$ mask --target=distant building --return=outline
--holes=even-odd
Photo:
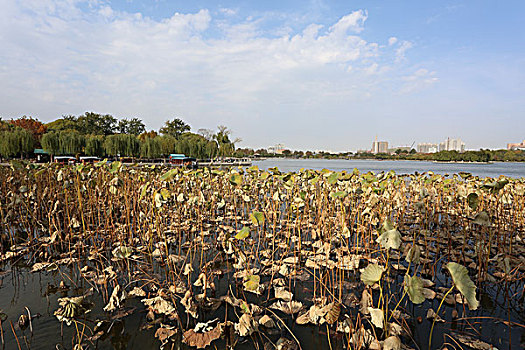
[[[381,153],[387,153],[388,149],[388,142],[384,141],[377,141],[377,135],[374,141],[373,140],[372,148],[371,152],[374,154]]]
[[[285,148],[284,144],[277,144],[273,146],[270,146],[267,150],[269,154],[283,154],[283,152],[285,149]]]
[[[524,142],[518,143],[508,143],[507,145],[507,149],[510,150],[525,150],[525,140],[522,141]]]
[[[438,151],[438,146],[437,144],[429,143],[419,143],[417,146],[417,152],[420,153],[437,153]]]
[[[454,139],[446,138],[448,139],[444,141],[439,144],[439,151],[453,151],[464,152],[465,150],[465,143],[460,139]]]

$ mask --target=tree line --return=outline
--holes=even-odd
[[[194,158],[210,158],[233,156],[235,149],[235,144],[241,139],[231,140],[231,130],[224,126],[218,126],[216,132],[209,129],[199,129],[197,133],[191,132],[191,127],[180,118],[169,120],[157,131],[153,130],[147,131],[145,125],[140,118],[131,118],[117,119],[111,115],[87,112],[79,116],[65,116],[46,124],[34,118],[25,116],[17,119],[5,120],[0,119],[0,154],[3,158],[26,157],[30,156],[36,148],[43,148],[45,152],[53,156],[64,155],[81,155],[103,157],[138,157],[151,159],[165,157],[172,153],[181,153]]]

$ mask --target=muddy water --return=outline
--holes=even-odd
[[[91,287],[78,273],[78,267],[62,267],[59,271],[31,273],[26,265],[3,265],[0,280],[0,309],[9,316],[2,324],[4,343],[3,349],[17,349],[19,342],[21,349],[73,349],[72,340],[76,334],[84,333],[84,348],[99,349],[159,349],[160,343],[154,336],[157,325],[146,320],[146,310],[138,298],[127,299],[122,311],[133,311],[129,315],[119,318],[103,311],[104,301],[98,292],[88,298],[96,304],[91,312],[79,319],[78,328],[60,323],[52,313],[58,308],[57,299],[61,297],[82,295]],[[470,319],[436,324],[433,340],[434,348],[450,340],[446,335],[453,331],[472,331],[467,322],[476,323],[480,339],[500,349],[523,349],[525,345],[525,328],[513,327],[511,333],[503,321],[510,321],[525,325],[525,313],[523,307],[523,283],[515,290],[506,290],[504,285],[484,285],[480,294],[481,310],[466,313]],[[285,328],[288,327],[298,339],[303,349],[328,349],[331,345],[333,349],[348,349],[344,335],[332,333],[329,345],[326,326],[298,326],[291,317],[276,311],[286,325],[264,333],[263,337],[255,336],[259,347],[270,341],[274,343],[282,336],[293,339]],[[404,311],[411,316],[407,323],[413,334],[404,337],[402,342],[410,348],[427,349],[431,323],[425,317],[429,307],[437,309],[440,301],[436,299],[419,305],[409,304]],[[291,292],[308,306],[313,287],[312,281],[296,281],[292,283]],[[243,287],[234,284],[230,273],[216,279],[216,295],[225,295],[230,288],[240,294]],[[97,340],[88,341],[96,320],[105,320],[112,324],[110,332]],[[33,315],[37,315],[32,321],[33,335],[28,328],[23,331],[17,325],[18,316],[26,312],[24,307],[28,307]],[[199,320],[226,319],[226,309],[224,305],[212,313],[204,313],[200,310]],[[260,305],[266,304],[266,296],[258,296],[244,292],[245,300]],[[236,349],[254,349],[253,340],[241,338]],[[363,289],[356,284],[349,283],[344,290],[344,294],[352,293],[359,295]],[[436,287],[446,285],[446,277],[439,272],[435,277]],[[452,307],[443,305],[444,319],[451,320]],[[228,318],[235,323],[238,319],[232,308],[228,307]],[[395,287],[402,288],[402,274],[397,274]],[[226,344],[222,339],[212,343],[219,348],[225,348]],[[355,318],[358,314],[358,308],[351,307],[349,313]],[[190,348],[178,340],[173,348]],[[460,318],[463,314],[462,305],[456,305]],[[62,280],[68,289],[57,289]],[[11,328],[12,321],[18,344]],[[180,315],[184,314],[184,310],[179,309]],[[260,282],[269,281],[267,277]],[[82,322],[87,326],[83,330]]]

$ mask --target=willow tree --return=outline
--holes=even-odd
[[[17,126],[14,130],[8,130],[0,132],[0,155],[5,158],[9,158],[17,156],[23,157],[34,150],[34,139],[32,134],[26,130]]]
[[[86,139],[84,153],[88,156],[95,156],[100,157],[104,156],[104,136],[102,135],[90,135],[86,137]]]
[[[158,137],[152,138],[147,138],[140,142],[140,156],[143,158],[159,158],[161,155],[161,140],[160,142],[161,137],[156,136]]]
[[[114,156],[135,157],[140,154],[140,144],[138,139],[135,135],[121,134],[116,134],[107,136],[104,142],[104,148],[107,155]]]
[[[41,141],[42,146],[44,150],[48,153],[52,155],[74,155],[82,152],[85,144],[85,137],[76,131],[70,130],[65,130],[56,132],[55,131],[49,132],[43,135]]]
[[[169,135],[159,136],[159,141],[161,150],[161,154],[164,156],[169,156],[169,154],[177,152],[177,139],[174,137]]]
[[[219,124],[217,133],[213,137],[217,143],[218,151],[218,156],[223,157],[228,156],[232,156],[235,149],[235,143],[241,142],[240,138],[233,141],[230,140],[231,130],[224,126],[220,125]]]

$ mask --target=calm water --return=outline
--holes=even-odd
[[[335,171],[340,171],[344,170],[351,171],[356,168],[361,172],[367,172],[371,171],[377,173],[384,171],[394,170],[398,174],[411,174],[415,172],[420,173],[430,171],[441,174],[451,174],[461,172],[469,172],[476,176],[485,177],[497,177],[501,175],[516,178],[525,177],[525,163],[511,162],[506,163],[500,162],[488,164],[484,163],[437,163],[425,161],[392,161],[388,160],[384,161],[374,160],[338,160],[316,159],[270,159],[272,158],[261,161],[256,161],[252,163],[262,169],[266,169],[274,167],[278,167],[280,171],[297,171],[302,168],[320,170],[324,168]]]

